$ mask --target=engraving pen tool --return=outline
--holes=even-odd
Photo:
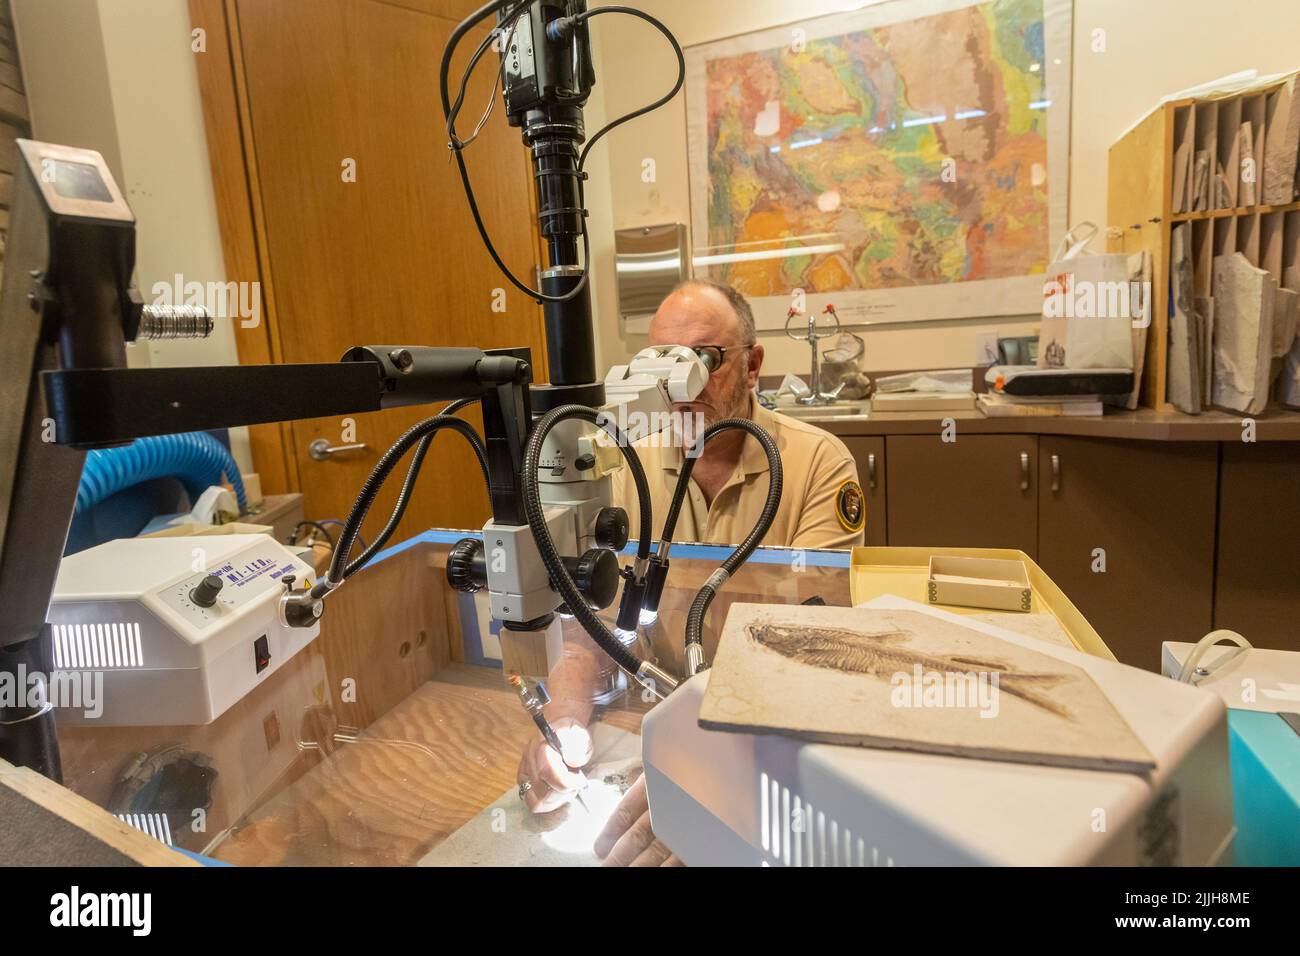
[[[558,735],[545,716],[543,709],[550,699],[544,685],[538,682],[535,691],[529,689],[527,684],[520,675],[511,675],[507,681],[518,691],[522,704],[550,747],[555,750],[567,768],[569,764],[564,759],[564,751]],[[590,814],[590,809],[579,791],[575,795],[580,804]]]

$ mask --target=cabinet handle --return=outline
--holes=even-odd
[[[315,460],[320,461],[329,460],[337,455],[364,450],[368,447],[365,443],[346,444],[332,447],[326,438],[319,438],[310,443],[308,448],[310,456]]]
[[[1030,478],[1030,463],[1028,453],[1020,452],[1020,470],[1021,474],[1019,488],[1023,491],[1028,490]]]
[[[867,457],[868,485],[870,489],[874,491],[877,487],[876,466],[876,457],[875,453],[869,453]]]
[[[1060,489],[1061,468],[1060,467],[1060,457],[1057,453],[1050,456],[1051,470],[1051,493],[1058,493]]]

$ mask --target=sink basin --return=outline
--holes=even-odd
[[[863,401],[848,401],[816,406],[780,403],[776,409],[779,413],[803,420],[822,420],[859,419],[870,417],[871,404],[869,400]]]

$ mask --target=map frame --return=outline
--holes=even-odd
[[[797,29],[806,42],[879,28],[991,3],[997,0],[888,0],[862,9],[813,17],[687,47],[686,106],[690,227],[696,276],[709,276],[711,263],[729,251],[710,246],[708,202],[711,194],[706,66],[711,61],[789,46]],[[831,302],[845,327],[1041,314],[1044,275],[1040,272],[1020,276],[874,289],[848,289],[832,292],[807,292],[800,300],[806,314],[818,313]],[[1049,265],[1054,250],[1068,228],[1070,127],[1073,24],[1073,0],[1042,0],[1044,32],[1043,92],[1050,104],[1044,110],[1047,122],[1048,240],[1043,249],[1043,267]],[[749,296],[759,330],[783,329],[795,290],[791,288],[781,295]]]

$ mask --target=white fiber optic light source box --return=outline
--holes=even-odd
[[[197,725],[212,722],[317,637],[320,624],[293,628],[283,622],[279,608],[289,575],[299,589],[314,576],[310,566],[267,534],[237,535],[120,539],[65,558],[61,564],[49,617],[53,630],[55,682],[102,675],[102,691],[94,708],[67,705],[56,699],[58,722],[109,725]]]

